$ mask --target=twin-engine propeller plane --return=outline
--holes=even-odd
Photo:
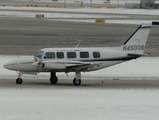
[[[122,46],[118,47],[93,47],[87,48],[89,47],[77,48],[49,48],[41,49],[36,52],[32,55],[27,57],[23,57],[17,58],[8,62],[4,65],[5,68],[10,70],[17,71],[18,75],[18,79],[17,77],[16,82],[18,84],[22,84],[23,81],[21,75],[26,73],[28,74],[43,72],[50,72],[50,82],[55,85],[58,81],[58,79],[56,75],[56,72],[63,72],[67,73],[71,72],[75,72],[75,77],[73,80],[73,84],[76,85],[80,85],[81,83],[81,72],[85,72],[98,70],[104,68],[117,64],[131,60],[142,56],[146,54],[142,53],[144,52],[145,46],[149,33],[151,25],[152,24],[141,24],[137,29]]]

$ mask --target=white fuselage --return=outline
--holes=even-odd
[[[20,57],[11,61],[10,61],[4,65],[5,68],[16,71],[27,72],[49,72],[53,71],[60,72],[71,72],[75,70],[73,69],[66,68],[68,67],[90,63],[94,65],[91,66],[91,65],[88,67],[80,67],[80,71],[84,71],[84,72],[88,71],[92,71],[101,69],[107,67],[124,62],[138,57],[127,56],[127,52],[125,52],[117,50],[112,47],[110,48],[50,48],[42,49],[36,52],[34,55],[25,57]],[[35,58],[35,56],[38,60],[36,62]]]

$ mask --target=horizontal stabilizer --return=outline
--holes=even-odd
[[[159,25],[159,21],[154,21],[153,20],[152,25]]]
[[[136,57],[145,56],[149,56],[149,54],[137,54],[133,53],[129,53],[126,55]]]

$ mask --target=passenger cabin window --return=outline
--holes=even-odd
[[[53,52],[46,52],[44,58],[45,59],[51,59],[55,58],[55,53]]]
[[[67,58],[76,58],[76,52],[67,52]]]
[[[100,58],[100,53],[98,52],[93,52],[93,57],[96,58]]]
[[[34,56],[41,59],[44,53],[43,51],[39,51],[35,53]]]
[[[58,56],[56,57],[60,59],[64,58],[64,53],[62,52],[58,52],[55,54]]]
[[[87,52],[80,52],[80,58],[89,58],[89,53]]]

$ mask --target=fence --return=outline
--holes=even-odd
[[[128,9],[140,9],[140,4],[138,3],[131,3],[125,2],[125,8]]]

